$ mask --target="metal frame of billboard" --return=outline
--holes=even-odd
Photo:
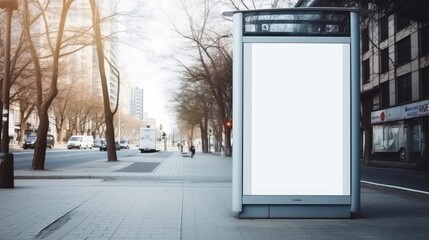
[[[359,139],[360,119],[360,46],[359,23],[359,10],[352,8],[290,8],[286,9],[269,9],[245,11],[225,12],[225,16],[233,16],[234,27],[233,34],[234,38],[233,87],[233,117],[235,125],[233,129],[234,142],[233,161],[233,175],[232,210],[239,213],[241,218],[348,218],[360,209],[360,185],[359,156],[360,143]],[[345,182],[350,185],[349,192],[345,191],[345,194],[314,194],[294,195],[282,194],[278,195],[270,193],[266,194],[248,194],[244,194],[243,183],[249,179],[248,167],[243,166],[253,154],[248,152],[253,148],[248,139],[252,137],[251,128],[246,127],[253,119],[249,119],[248,108],[252,106],[248,84],[249,67],[246,59],[248,54],[246,49],[254,43],[277,44],[276,46],[285,46],[290,43],[295,44],[345,44],[350,46],[348,53],[350,58],[349,67],[350,82],[345,85],[349,90],[347,103],[350,107],[346,113],[350,115],[345,118],[350,123],[344,123],[350,130],[345,136],[349,136],[349,152],[345,152],[349,159],[345,159],[348,164],[349,173]],[[274,170],[277,166],[271,166]],[[284,184],[276,182],[272,184]]]

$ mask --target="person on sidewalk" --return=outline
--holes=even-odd
[[[193,158],[195,154],[195,148],[193,144],[192,144],[190,148],[191,156],[191,158]]]

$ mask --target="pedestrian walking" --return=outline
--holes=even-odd
[[[191,156],[191,158],[193,158],[195,154],[195,148],[193,144],[192,144],[190,148]]]

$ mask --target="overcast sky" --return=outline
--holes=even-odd
[[[168,107],[169,101],[168,90],[172,85],[176,77],[175,69],[171,67],[171,61],[169,61],[169,56],[175,55],[180,44],[177,43],[179,39],[172,29],[173,27],[169,18],[173,19],[177,17],[180,12],[176,0],[154,0],[150,1],[144,1],[144,5],[140,7],[138,13],[127,22],[123,27],[127,29],[126,37],[119,40],[127,43],[120,43],[120,54],[123,76],[127,78],[138,87],[144,89],[144,112],[148,113],[150,118],[156,118],[158,127],[162,123],[168,131],[174,128],[175,117]],[[127,0],[121,2],[121,9],[135,9],[137,1],[131,1]]]
[[[127,78],[137,86],[144,89],[144,111],[148,113],[150,118],[156,118],[158,127],[161,123],[169,131],[175,127],[175,116],[168,107],[170,98],[168,94],[168,90],[174,87],[178,76],[177,72],[179,69],[173,65],[171,57],[183,52],[184,46],[184,40],[173,29],[172,21],[180,27],[187,28],[187,19],[182,8],[181,1],[185,1],[190,5],[198,4],[201,1],[191,0],[120,0],[120,10],[125,11],[133,9],[139,10],[132,18],[128,18],[126,22],[121,24],[122,30],[127,29],[126,35],[122,35],[121,41],[126,42],[121,44],[120,52],[122,69],[122,76]],[[224,9],[218,9],[220,18],[222,11],[231,10],[226,8]]]

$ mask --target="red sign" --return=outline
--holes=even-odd
[[[380,116],[380,120],[383,122],[385,119],[385,113],[383,112],[381,112]]]

